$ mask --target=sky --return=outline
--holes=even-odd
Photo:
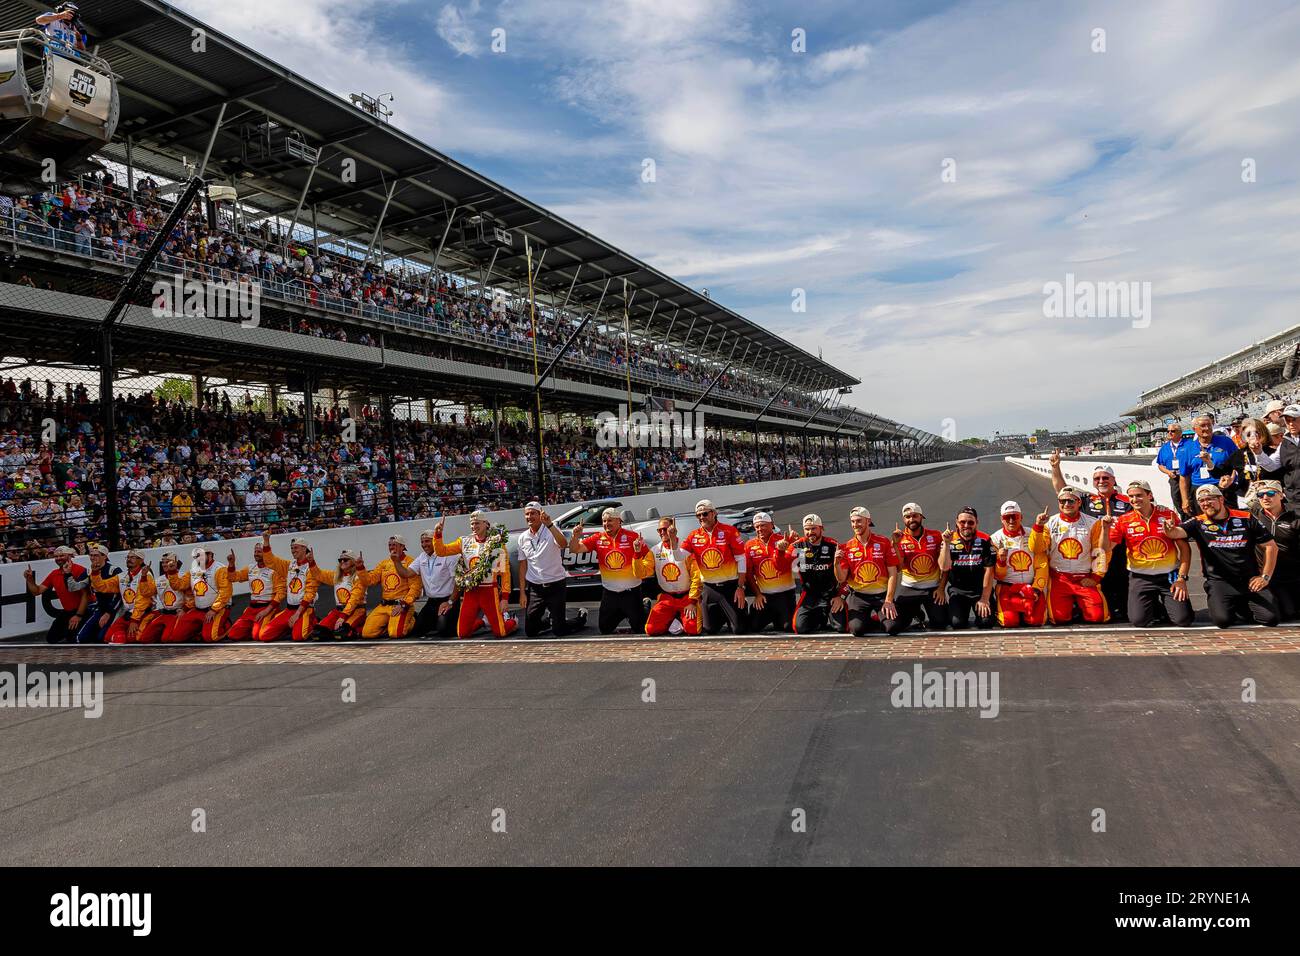
[[[859,378],[850,404],[952,438],[1085,426],[1116,420],[1146,390],[1300,321],[1300,3],[1242,2],[1003,3],[672,0],[475,0],[455,3],[348,0],[180,0],[179,7],[335,93],[394,91],[394,125],[776,332]],[[1135,282],[1132,304],[1091,315],[1051,309],[1051,283],[1074,289]]]

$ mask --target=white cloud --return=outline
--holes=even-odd
[[[865,68],[869,62],[870,48],[867,44],[860,44],[829,51],[816,55],[809,66],[809,73],[814,79],[823,80],[844,72],[856,71]]]
[[[479,11],[479,0],[472,0],[465,11],[453,3],[446,4],[440,9],[436,23],[437,34],[459,55],[477,55],[479,51],[478,41],[467,19]]]

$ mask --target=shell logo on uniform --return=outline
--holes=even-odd
[[[168,590],[163,593],[162,602],[165,607],[169,608],[173,606],[176,602],[177,597],[175,592]]]
[[[193,586],[194,593],[200,597],[205,596],[209,589],[206,580],[202,578],[198,578],[195,582]]]
[[[289,584],[289,589],[291,593],[298,594],[303,588],[303,584],[301,579],[297,577],[291,577]]]
[[[255,595],[260,594],[265,590],[265,582],[260,578],[254,578],[250,583],[250,592]]]
[[[616,550],[612,550],[607,553],[605,560],[605,566],[610,570],[618,570],[623,568],[627,564],[626,559],[622,552]]]
[[[1008,558],[1008,564],[1014,571],[1021,572],[1028,570],[1032,565],[1033,562],[1032,555],[1023,550],[1014,550]]]
[[[1153,560],[1158,559],[1169,553],[1169,548],[1168,544],[1164,539],[1151,537],[1144,540],[1138,548],[1139,555],[1145,558]]]
[[[708,548],[703,553],[701,557],[701,563],[707,568],[711,570],[716,569],[722,565],[723,561],[723,556],[720,550],[716,548]]]
[[[132,604],[136,601],[137,594],[134,588],[127,588],[122,593],[123,602],[127,604]]]
[[[855,583],[862,585],[868,585],[876,583],[880,580],[881,576],[880,570],[877,564],[873,562],[863,562],[856,570],[854,576]]]
[[[350,596],[348,589],[341,587],[336,590],[336,600],[341,605],[346,604]]]
[[[401,586],[401,578],[395,572],[391,572],[384,576],[383,588],[390,590],[394,590]]]
[[[910,569],[914,575],[926,575],[936,570],[937,566],[933,557],[928,554],[918,554],[910,561]]]
[[[764,560],[759,567],[759,576],[764,579],[770,580],[779,577],[778,572],[774,563],[769,560]]]
[[[476,554],[470,557],[468,563],[468,569],[471,571],[480,560],[480,556]]]
[[[672,582],[677,581],[681,575],[681,568],[675,563],[667,563],[662,568],[662,574],[665,580]]]
[[[1083,546],[1076,538],[1065,538],[1058,544],[1058,551],[1065,559],[1073,559],[1077,558],[1082,554]]]

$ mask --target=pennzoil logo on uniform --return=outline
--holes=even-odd
[[[74,102],[82,106],[88,105],[94,98],[96,90],[95,76],[87,72],[79,69],[74,69],[69,81],[69,94]]]

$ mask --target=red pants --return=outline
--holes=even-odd
[[[650,609],[646,622],[645,633],[651,636],[661,636],[669,634],[670,627],[673,620],[680,620],[685,634],[693,636],[699,635],[701,624],[701,611],[699,601],[691,599],[687,594],[673,595],[663,591]],[[693,607],[695,612],[694,617],[690,619],[686,618],[683,613],[689,607]]]
[[[1066,625],[1071,622],[1075,603],[1080,607],[1083,619],[1086,623],[1100,623],[1108,619],[1108,613],[1104,597],[1098,585],[1088,587],[1079,583],[1087,574],[1069,574],[1051,571],[1049,575],[1049,589],[1048,594],[1051,619],[1054,624]]]
[[[1038,627],[1044,624],[1048,607],[1047,595],[1040,592],[1033,592],[1035,596],[1031,607],[1025,607],[1026,598],[1022,596],[1022,589],[1033,590],[1027,585],[998,584],[996,588],[998,622],[1003,627],[1016,627],[1023,626]]]
[[[175,629],[180,617],[180,611],[175,612],[155,612],[146,626],[142,627],[139,632],[139,643],[171,643],[179,640],[175,636]]]
[[[339,623],[344,620],[342,608],[337,607],[326,615],[326,617],[317,622],[315,626],[324,628],[332,633]],[[346,618],[347,622],[355,631],[359,631],[364,621],[366,613],[364,608],[359,608]]]
[[[233,641],[245,640],[251,637],[260,641],[260,635],[265,626],[272,619],[273,615],[269,615],[260,622],[254,622],[254,617],[259,613],[267,608],[268,604],[264,602],[260,604],[250,604],[240,616],[231,625],[226,634],[227,639]]]
[[[309,638],[311,629],[315,622],[314,614],[310,608],[305,608],[295,624],[291,621],[297,608],[288,607],[272,615],[264,621],[260,633],[255,635],[255,639],[262,641],[272,641],[291,636],[293,641],[304,641]]]
[[[457,624],[457,634],[459,638],[468,638],[478,629],[480,616],[485,618],[494,636],[498,638],[506,637],[516,629],[518,623],[514,618],[504,619],[500,609],[500,591],[493,585],[479,586],[466,593],[462,598]]]
[[[122,617],[113,622],[106,634],[106,643],[118,644],[133,643],[151,643],[145,639],[149,627],[156,615],[150,611],[141,621],[136,633],[134,640],[128,640],[127,629],[129,622],[129,616]]]
[[[184,642],[201,640],[204,621],[206,615],[204,611],[192,609],[180,613],[173,628],[171,640],[177,642]]]

